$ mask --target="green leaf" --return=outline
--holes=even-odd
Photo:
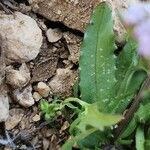
[[[145,79],[146,79],[147,74],[145,70],[144,71],[141,65],[139,67],[139,57],[136,50],[136,44],[132,39],[128,39],[127,43],[119,54],[119,55],[116,60],[116,65],[117,69],[116,72],[116,78],[117,82],[115,87],[114,88],[115,92],[116,90],[116,94],[108,105],[108,111],[111,112],[122,113],[130,103],[137,92],[139,91],[140,87]]]
[[[136,115],[135,115],[140,123],[147,123],[145,122],[150,121],[150,103],[143,105],[141,103],[140,107],[136,113]]]
[[[112,19],[111,10],[107,4],[103,2],[98,6],[96,8],[93,13],[92,18],[84,36],[84,41],[82,46],[80,56],[81,54],[79,66],[80,74],[80,83],[81,99],[89,103],[99,102],[100,109],[104,111],[106,106],[105,107],[105,102],[111,100],[109,99],[115,95],[114,91],[110,89],[113,89],[116,82],[115,73],[116,69],[115,64],[115,55],[113,54],[115,49],[115,39],[113,31],[113,23]]]
[[[122,92],[118,92],[116,97],[109,105],[112,107],[109,107],[109,110],[112,110],[112,112],[119,113],[121,113],[125,111],[127,107],[131,102],[134,97],[139,90],[142,85],[143,81],[146,79],[147,75],[147,73],[143,70],[137,68],[133,68],[129,75],[128,73],[126,77],[125,75],[125,79],[122,81],[122,89],[123,88]],[[121,87],[119,88],[117,89],[120,89]]]
[[[82,149],[87,148],[92,150],[96,147],[100,147],[102,144],[106,143],[110,142],[109,141],[112,137],[112,133],[109,131],[111,130],[107,128],[104,132],[102,131],[98,131],[98,130],[89,135],[83,139],[81,139],[78,143],[79,147]]]
[[[65,106],[61,105],[61,101],[59,100],[55,100],[51,103],[50,103],[43,99],[42,101],[41,99],[40,106],[41,110],[43,113],[44,115],[45,113],[45,119],[48,120],[52,119],[58,115],[55,114],[61,110],[63,110],[61,109]]]
[[[120,136],[119,138],[122,139],[126,138],[132,134],[135,130],[137,126],[137,122],[135,118],[135,116],[129,123],[128,125]]]
[[[73,144],[77,143],[78,142],[80,143],[83,139],[92,133],[96,131],[99,130],[103,131],[105,127],[109,127],[115,124],[120,121],[123,117],[119,115],[114,115],[104,114],[99,112],[96,105],[90,104],[86,104],[85,109],[85,111],[80,114],[79,115],[77,119],[72,123],[70,128],[70,132],[73,133],[72,136],[75,133],[75,134],[76,136],[71,138],[63,147],[65,147],[65,149],[63,150],[69,150]],[[98,137],[92,136],[93,139],[97,141]],[[88,132],[92,130],[93,132]],[[75,131],[74,133],[74,129]]]
[[[115,124],[120,121],[120,120],[124,118],[120,115],[116,115],[106,114],[99,112],[98,107],[97,109],[97,104],[87,104],[85,107],[85,111],[81,114],[80,114],[79,118],[80,116],[80,121],[76,126],[81,132],[85,132],[88,127],[88,126],[93,127],[98,130],[99,130],[103,131],[105,127],[109,127]]]
[[[130,140],[125,140],[119,139],[118,142],[119,144],[124,145],[131,145],[133,141],[132,139]]]
[[[144,145],[145,141],[144,132],[144,128],[140,127],[138,127],[136,133],[136,150],[145,150]]]
[[[80,134],[80,135],[74,137],[70,137],[72,138],[70,139],[62,146],[62,150],[72,150],[73,145],[82,139],[86,137],[92,133],[95,132],[95,129],[90,129],[85,132]]]
[[[63,103],[63,105],[66,105],[72,102],[76,102],[80,104],[82,106],[81,110],[82,110],[79,115],[77,119],[73,122],[70,128],[71,133],[72,132],[71,130],[76,127],[77,128],[82,132],[85,132],[87,128],[87,126],[93,127],[97,129],[98,130],[104,130],[104,127],[109,127],[115,124],[120,121],[120,120],[124,118],[120,115],[113,115],[100,112],[98,108],[97,103],[89,104],[85,102],[80,100],[77,98],[67,98]]]
[[[80,109],[82,110],[78,115],[77,120],[76,118],[72,124],[71,124],[69,132],[70,132],[72,136],[72,140],[69,140],[65,146],[65,148],[67,144],[67,149],[70,145],[71,147],[75,142],[79,143],[80,146],[84,144],[85,142],[83,139],[85,138],[85,134],[89,138],[85,140],[87,141],[91,137],[89,133],[90,129],[94,129],[94,131],[102,131],[105,129],[103,128],[109,127],[109,128],[119,122],[119,121],[124,118],[120,115],[115,115],[107,114],[100,112],[97,106],[97,103],[89,104],[76,98],[67,98],[63,103],[63,105],[66,105],[72,102],[76,102],[81,105],[82,108]],[[98,144],[100,140],[101,142],[102,141],[105,139],[105,136],[99,137],[101,135],[103,135],[103,133],[99,134],[94,134],[93,133],[92,138],[95,137],[94,139]],[[109,129],[108,131],[107,138],[110,133]],[[99,140],[98,143],[97,141],[97,140],[98,138]],[[104,139],[102,139],[103,137],[104,137]],[[92,142],[91,145],[93,144]],[[93,145],[96,146],[98,145]],[[81,136],[82,135],[84,136]]]
[[[101,111],[105,112],[118,113],[122,113],[130,103],[142,84],[145,79],[147,75],[146,71],[142,67],[141,62],[139,66],[139,57],[136,50],[137,44],[132,39],[128,39],[127,43],[124,48],[120,53],[117,59],[114,54],[115,44],[115,40],[113,30],[113,24],[112,20],[111,11],[109,7],[106,3],[101,3],[95,10],[92,16],[91,22],[89,26],[86,31],[83,44],[81,49],[80,66],[79,68],[80,72],[80,83],[81,99],[86,102],[91,103],[98,102],[99,108]]]

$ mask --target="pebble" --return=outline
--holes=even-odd
[[[32,119],[35,123],[36,122],[40,120],[41,119],[40,115],[36,114]]]
[[[11,150],[13,149],[9,147],[5,147],[4,150]]]
[[[37,92],[34,92],[33,95],[34,100],[37,102],[43,97]]]
[[[43,82],[39,82],[37,86],[37,89],[36,89],[41,96],[43,97],[47,97],[49,94],[50,90],[49,86],[45,85],[47,84]]]
[[[25,86],[29,83],[30,79],[30,72],[25,63],[23,63],[19,69],[19,70],[12,69],[12,67],[7,67],[6,72],[6,83],[10,85],[11,85],[11,87],[15,89],[24,87]]]
[[[70,125],[68,121],[65,121],[63,125],[60,130],[60,134],[61,133],[69,127]]]
[[[17,89],[13,91],[13,96],[15,101],[16,101],[21,105],[24,107],[26,107],[26,108],[31,106],[35,104],[33,103],[35,103],[33,98],[32,95],[32,88],[30,84],[29,86],[28,86],[21,90]]]
[[[0,122],[6,121],[7,117],[8,119],[9,113],[9,106],[8,95],[7,94],[0,91]]]
[[[5,123],[6,129],[7,130],[11,130],[18,125],[21,120],[23,116],[23,111],[24,113],[23,109],[15,108],[13,110],[12,108],[9,112],[9,116]]]
[[[72,86],[74,83],[77,77],[77,72],[72,70],[69,69],[71,68],[64,68],[66,69],[59,68],[58,70],[57,68],[56,74],[49,82],[49,86],[51,90],[51,92],[55,95],[59,96],[63,98],[68,97],[72,95]]]
[[[56,28],[57,29],[53,29],[49,28],[46,32],[46,35],[48,39],[48,41],[52,43],[56,42],[61,39],[63,35],[61,31],[60,30]]]
[[[7,60],[7,64],[9,64],[13,62],[24,63],[22,62],[27,62],[31,60],[36,58],[36,57],[40,51],[40,46],[41,48],[43,38],[41,29],[39,28],[35,20],[28,16],[19,12],[15,12],[14,15],[9,14],[9,15],[2,12],[0,12],[0,28],[1,44],[6,56]]]
[[[49,139],[48,141],[45,137],[43,140],[43,150],[48,150],[50,142],[49,143]]]

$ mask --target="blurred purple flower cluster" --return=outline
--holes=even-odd
[[[133,32],[134,36],[136,39],[139,45],[138,50],[139,54],[140,54],[146,57],[150,57],[150,3],[137,3],[139,4],[135,4],[129,7],[128,9],[122,16],[124,23],[127,27],[129,27],[133,28]]]

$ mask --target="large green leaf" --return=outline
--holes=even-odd
[[[109,99],[115,95],[114,90],[110,90],[113,89],[116,83],[115,73],[116,69],[115,64],[115,55],[113,54],[115,49],[115,39],[113,31],[113,23],[112,19],[111,10],[107,4],[106,3],[102,3],[98,6],[97,6],[93,13],[92,18],[90,24],[87,29],[84,37],[84,41],[81,49],[80,66],[79,71],[80,69],[80,81],[81,99],[84,101],[91,103],[95,102],[99,102],[100,108],[103,111],[106,106],[105,107],[105,102],[111,100]]]
[[[83,44],[81,49],[80,66],[80,84],[81,98],[82,100],[90,103],[97,102],[99,103],[99,109],[104,112],[113,112],[113,113],[117,112],[122,113],[130,103],[132,99],[138,91],[141,85],[146,77],[146,73],[139,65],[139,57],[136,51],[137,46],[134,40],[129,39],[129,40],[117,58],[116,58],[114,54],[115,44],[115,40],[113,30],[113,24],[112,20],[111,11],[109,7],[106,3],[101,3],[95,10],[92,17],[91,22],[86,31]]]

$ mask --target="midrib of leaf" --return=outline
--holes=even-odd
[[[97,54],[98,50],[98,47],[99,43],[98,45],[99,41],[99,37],[100,27],[101,23],[99,21],[98,27],[99,25],[99,29],[97,33],[97,39],[96,37],[97,41],[96,44],[97,42],[96,46],[95,57],[96,58],[95,61],[95,72],[96,72],[95,75],[95,79],[96,91],[98,91],[98,87],[97,87],[98,85],[97,80],[98,82],[98,78],[97,74],[99,73],[97,67],[99,65],[96,65],[97,64],[99,63],[96,61],[100,60],[98,58],[98,52]],[[96,92],[96,101],[98,98],[98,92]],[[102,15],[104,15],[104,12],[102,12]],[[102,107],[104,107],[103,105]]]

